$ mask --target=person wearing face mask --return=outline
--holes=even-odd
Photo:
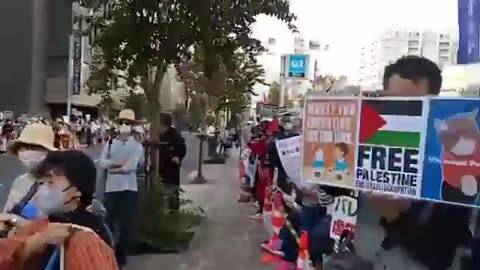
[[[3,248],[0,254],[0,269],[30,269],[109,270],[114,270],[118,269],[112,248],[106,243],[109,236],[101,218],[89,212],[86,208],[91,205],[95,188],[96,170],[94,162],[85,154],[79,151],[69,150],[65,151],[53,151],[48,153],[45,159],[32,170],[32,174],[39,178],[44,179],[44,183],[40,186],[33,199],[42,215],[33,220],[27,220],[12,214],[0,214],[0,221],[2,225],[6,223],[14,225],[15,233],[6,238],[0,239]],[[61,261],[65,263],[64,267],[60,266]],[[63,248],[65,252],[59,251]]]
[[[137,175],[137,169],[140,163],[143,163],[144,151],[143,146],[135,140],[132,134],[132,126],[136,124],[135,113],[131,110],[126,109],[120,112],[117,121],[118,125],[118,136],[105,145],[100,158],[100,166],[106,170],[105,197],[105,205],[107,212],[107,222],[112,230],[117,227],[119,237],[115,252],[118,263],[122,268],[127,262],[127,254],[130,252],[132,227],[137,210],[137,198],[138,194]]]
[[[23,130],[18,139],[11,141],[7,147],[8,153],[16,156],[28,169],[32,169],[44,159],[48,152],[57,150],[54,146],[54,133],[52,128],[43,124],[36,123],[26,126]],[[32,194],[38,188],[38,184],[35,184],[37,180],[32,174],[27,173],[17,177],[12,184],[4,209],[5,212],[15,210],[15,212],[19,213],[20,209],[12,209],[22,207],[16,205],[24,198],[26,194],[33,189]]]

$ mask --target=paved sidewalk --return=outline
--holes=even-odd
[[[271,265],[261,263],[259,247],[262,241],[266,239],[262,224],[249,218],[254,211],[250,204],[241,204],[236,202],[239,189],[239,182],[237,178],[237,160],[233,158],[224,165],[204,165],[204,174],[208,182],[202,185],[183,185],[187,195],[206,210],[208,217],[198,229],[190,248],[186,252],[179,254],[145,255],[132,258],[128,270],[155,270],[159,269],[174,270],[181,270],[185,269],[194,270],[269,270],[275,268]],[[183,173],[183,180],[188,182],[188,176]],[[194,176],[193,171],[189,177]]]

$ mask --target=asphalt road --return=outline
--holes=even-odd
[[[3,209],[6,200],[13,181],[16,177],[28,171],[27,168],[14,157],[7,154],[0,154],[0,209]],[[183,135],[185,138],[187,146],[187,154],[182,164],[182,176],[185,176],[197,169],[198,163],[199,140],[191,134],[185,133]],[[93,147],[81,149],[86,153],[94,160],[98,160],[102,150],[101,144]]]

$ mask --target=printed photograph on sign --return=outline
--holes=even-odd
[[[426,112],[426,102],[421,99],[408,100],[395,98],[362,99],[359,133],[359,143],[357,149],[356,175],[356,188],[380,191],[414,197],[420,197],[421,186],[420,153],[421,143],[425,133],[426,120],[424,116]]]
[[[336,98],[314,97],[316,98],[307,99],[305,105],[302,162],[303,165],[302,172],[303,179],[306,181],[350,188],[354,187],[355,146],[359,113],[359,100],[354,98]]]
[[[422,197],[442,201],[459,204],[480,206],[479,198],[480,166],[480,117],[479,112],[480,100],[476,99],[431,99],[430,106],[424,166]]]

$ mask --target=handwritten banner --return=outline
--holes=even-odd
[[[355,187],[354,178],[355,156],[357,136],[357,129],[360,104],[358,99],[341,97],[332,98],[320,97],[311,97],[306,99],[305,107],[303,131],[303,152],[302,177],[308,181],[329,185],[351,188]]]
[[[330,237],[338,241],[345,230],[353,232],[356,224],[357,219],[358,201],[358,192],[355,192],[356,195],[354,197],[344,196],[335,197],[335,202],[327,208],[327,212],[332,216],[332,220],[330,230]]]
[[[301,143],[302,139],[300,135],[293,137],[276,141],[276,146],[279,157],[286,174],[293,182],[297,184],[301,182]]]

